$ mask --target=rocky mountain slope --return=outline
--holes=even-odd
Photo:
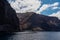
[[[22,22],[24,23],[22,23],[22,26],[20,26],[21,27],[21,30],[33,30],[33,31],[40,31],[41,30],[41,31],[60,31],[60,20],[57,18],[55,17],[44,16],[44,15],[37,14],[33,12],[27,12],[27,13],[17,13],[17,14],[20,20],[22,20],[22,19],[25,18]],[[31,16],[29,16],[30,14],[33,14]],[[26,21],[25,22],[23,22],[26,19]],[[25,16],[27,15],[27,17],[24,17]],[[23,17],[23,18],[20,18],[20,17]],[[28,19],[26,19],[28,17]],[[27,14],[28,14],[28,15]],[[21,23],[21,22],[20,22]],[[21,24],[20,25],[21,25]]]

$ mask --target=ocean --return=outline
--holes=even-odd
[[[0,40],[60,40],[60,32],[30,32],[26,31],[24,32],[14,32],[14,34],[10,34],[4,35],[1,37],[0,36]]]

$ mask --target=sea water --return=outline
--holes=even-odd
[[[14,34],[10,34],[2,36],[2,38],[0,38],[0,40],[60,40],[60,32],[29,32],[25,31],[27,32],[15,32]]]

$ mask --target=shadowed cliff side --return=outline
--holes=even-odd
[[[0,33],[1,31],[6,32],[15,32],[19,30],[19,19],[17,17],[15,10],[12,9],[10,5],[7,1],[8,0],[0,0]]]

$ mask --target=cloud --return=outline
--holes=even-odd
[[[35,12],[33,11],[37,10],[37,7],[38,9],[40,5],[41,7],[41,1],[37,0],[15,0],[15,2],[10,2],[12,8],[15,9],[16,12],[19,13],[31,12]]]
[[[60,9],[60,7],[52,7],[52,10],[59,9]]]
[[[60,11],[56,12],[58,13],[54,13],[48,16],[58,17],[60,20]]]
[[[58,7],[59,3],[60,2],[57,2],[51,5],[53,10],[56,9],[60,9],[60,7]]]
[[[36,13],[40,14],[42,12],[48,8],[55,9],[57,9],[59,4],[59,2],[56,2],[52,4],[43,4],[42,6]]]
[[[53,7],[55,7],[59,5],[59,2],[54,2],[56,3],[50,5]]]
[[[40,14],[42,12],[48,8],[49,6],[49,4],[44,4],[36,13]]]
[[[41,3],[42,3],[41,1],[38,0],[15,0],[15,1],[13,1],[11,0],[9,2],[11,6],[17,13],[25,13],[25,12],[36,12],[37,14],[39,14],[45,10],[46,10],[46,9],[51,8],[52,10],[55,10],[55,9],[60,9],[60,7],[57,6],[59,5],[59,2],[56,2],[52,4],[44,4],[41,6]],[[37,10],[39,8],[39,10]],[[40,6],[41,6],[41,7]],[[40,8],[39,7],[40,7]],[[36,10],[37,10],[37,11]]]
[[[58,7],[52,7],[53,11],[55,9],[58,9]]]

